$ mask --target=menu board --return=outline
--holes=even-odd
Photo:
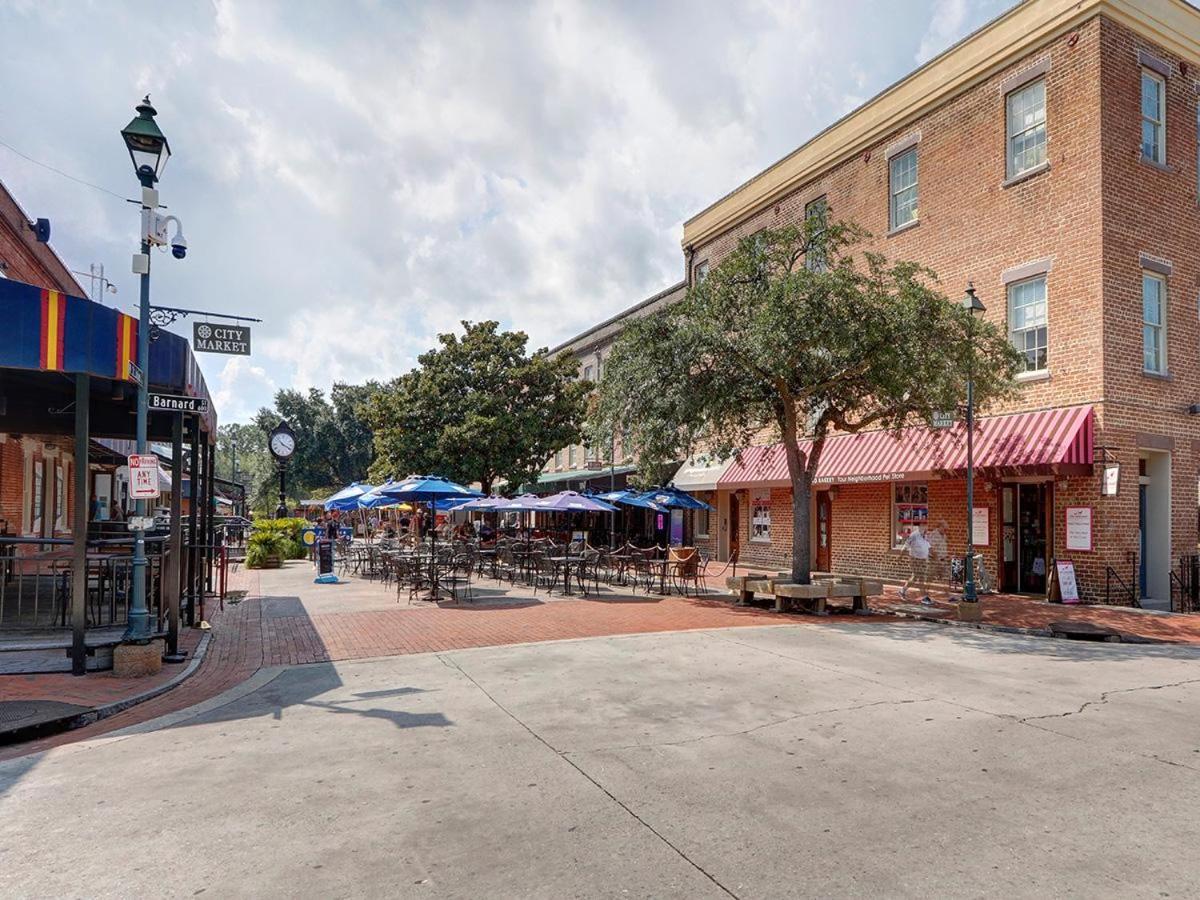
[[[1093,549],[1092,506],[1072,506],[1065,509],[1065,547],[1067,551],[1080,552],[1091,552]]]
[[[327,540],[320,540],[317,546],[317,553],[318,575],[325,575],[332,574],[334,569],[334,542]]]
[[[1062,603],[1079,603],[1079,597],[1073,561],[1055,561],[1056,572],[1058,581],[1058,591]]]

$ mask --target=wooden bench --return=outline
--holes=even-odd
[[[799,602],[807,611],[817,615],[828,615],[827,600],[834,598],[849,598],[855,614],[869,614],[868,597],[883,593],[882,581],[854,576],[837,576],[830,573],[813,572],[811,584],[791,584],[789,573],[781,573],[775,577],[753,576],[739,576],[727,579],[727,586],[734,592],[736,605],[747,605],[758,596],[774,599],[775,611],[788,611]]]

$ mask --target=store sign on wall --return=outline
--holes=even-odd
[[[251,355],[251,330],[249,326],[236,326],[203,322],[195,322],[193,326],[193,347],[195,351],[234,355]]]

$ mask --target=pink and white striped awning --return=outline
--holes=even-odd
[[[818,484],[881,482],[964,475],[966,468],[966,427],[960,423],[946,430],[912,426],[898,432],[878,431],[831,437],[825,444],[814,482]],[[1031,470],[1066,465],[1092,465],[1094,411],[1087,405],[978,419],[973,445],[976,470]],[[719,478],[718,489],[754,486],[784,486],[790,484],[783,444],[746,448]],[[801,450],[808,452],[809,442],[801,442]]]

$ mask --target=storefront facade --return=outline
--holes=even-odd
[[[975,541],[996,588],[1039,594],[1054,560],[1071,560],[1084,598],[1103,600],[1129,587],[1151,607],[1170,601],[1173,574],[1197,548],[1197,488],[1200,465],[1200,389],[1200,320],[1196,313],[1200,204],[1197,68],[1200,64],[1200,11],[1177,0],[1115,4],[1102,0],[1033,0],[1013,8],[685,223],[683,245],[690,283],[719,262],[739,241],[763,228],[802,222],[816,207],[835,219],[857,222],[871,233],[864,247],[894,260],[916,260],[937,272],[936,287],[955,300],[972,281],[991,321],[1004,330],[1025,357],[1016,398],[982,411],[984,426],[1005,416],[1050,414],[1069,421],[1074,411],[1087,410],[1086,443],[1074,457],[983,464],[976,479]],[[963,555],[968,534],[964,468],[959,462],[916,469],[829,472],[818,484],[810,511],[816,568],[899,577],[907,566],[896,539],[916,522],[946,532],[947,555]],[[791,495],[785,472],[768,477],[743,465],[724,473],[716,488],[717,533],[707,545],[719,560],[736,549],[744,563],[787,569],[791,553]],[[837,468],[846,454],[829,452],[841,436],[832,438],[822,465]],[[741,456],[754,464],[766,451],[748,447]]]

